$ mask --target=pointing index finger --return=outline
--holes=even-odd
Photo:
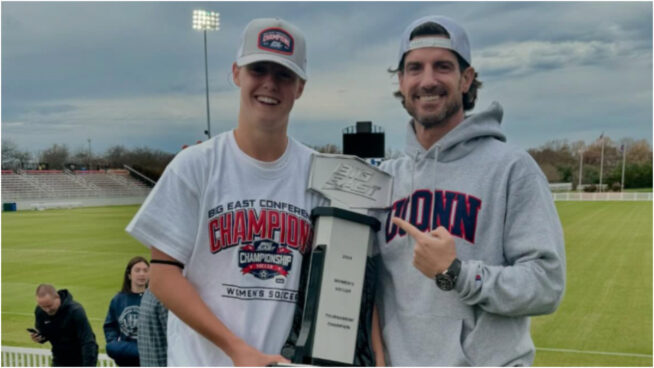
[[[405,231],[412,237],[415,239],[425,236],[425,234],[417,228],[410,223],[398,217],[393,217],[392,220],[393,223],[398,226]]]

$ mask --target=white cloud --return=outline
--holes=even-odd
[[[651,50],[645,55],[638,51],[635,42],[569,41],[558,42],[552,41],[524,41],[498,44],[478,51],[473,57],[476,69],[487,75],[507,75],[514,76],[543,70],[558,69],[581,65],[613,64],[619,62],[625,62],[626,58],[630,63],[634,59],[638,60],[651,59]]]

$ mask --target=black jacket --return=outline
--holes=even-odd
[[[83,307],[78,303],[74,301],[72,295],[65,289],[57,291],[61,300],[61,304],[55,315],[51,316],[44,312],[38,305],[35,309],[35,324],[36,328],[44,338],[52,344],[53,365],[58,366],[96,366],[98,354],[98,346],[93,332]]]

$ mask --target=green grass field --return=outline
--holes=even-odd
[[[144,256],[149,259],[149,250],[126,233],[124,229],[137,210],[138,206],[118,206],[59,210],[6,212],[2,213],[2,344],[38,348],[40,344],[33,343],[25,329],[35,324],[33,314],[35,305],[34,292],[37,285],[45,282],[54,284],[58,288],[67,288],[76,300],[82,303],[90,320],[101,350],[104,351],[105,342],[102,327],[111,298],[120,290],[125,267],[130,258],[136,255]]]
[[[652,202],[558,202],[557,207],[563,223],[566,241],[568,279],[565,297],[558,311],[551,315],[532,318],[532,334],[537,348],[535,366],[652,366]],[[7,213],[2,213],[2,345],[40,347],[30,340],[25,328],[33,325],[34,289],[40,282],[49,282],[60,288],[66,288],[84,305],[102,351],[104,347],[102,325],[110,300],[120,287],[125,264],[134,255],[147,256],[148,250],[125,233],[123,229],[137,210],[136,206],[111,207]]]
[[[652,366],[652,202],[557,202],[557,208],[563,225],[566,242],[567,270],[567,283],[565,296],[559,309],[555,314],[532,319],[532,333],[536,346],[542,348],[565,349],[596,353],[541,351],[537,353],[535,364],[553,366]],[[611,355],[599,353],[616,353]]]
[[[652,192],[653,190],[653,188],[629,188],[625,189],[625,192]]]

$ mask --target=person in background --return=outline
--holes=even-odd
[[[47,284],[40,284],[36,290],[35,329],[30,332],[30,336],[33,341],[42,344],[49,340],[52,346],[53,366],[96,366],[98,354],[98,345],[84,309],[81,304],[73,300],[73,296],[65,289],[57,291],[54,286]]]
[[[114,296],[110,303],[108,312],[103,326],[106,343],[106,353],[120,366],[139,366],[139,354],[137,345],[139,310],[142,297],[147,287],[149,278],[149,263],[144,257],[136,256],[129,261],[125,269],[121,291]]]

